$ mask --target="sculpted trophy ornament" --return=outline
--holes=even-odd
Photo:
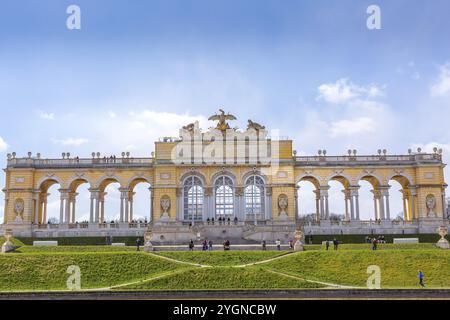
[[[144,234],[144,250],[145,252],[149,252],[153,251],[153,246],[151,242],[152,236],[153,238],[153,233],[151,229],[149,228]]]
[[[159,220],[159,221],[163,222],[167,222],[170,219],[169,214],[169,210],[171,206],[171,201],[169,196],[165,195],[161,198],[160,202],[161,208],[163,212]]]
[[[14,205],[14,213],[16,214],[15,221],[16,222],[22,222],[23,220],[23,215],[25,204],[24,200],[20,198],[19,198],[15,200]]]
[[[434,195],[430,194],[426,197],[426,198],[427,217],[436,217],[435,209],[436,207],[436,200]]]
[[[286,210],[288,206],[288,199],[287,195],[283,194],[280,194],[278,198],[279,213],[279,217],[282,221],[283,220],[288,218],[286,211]]]
[[[440,226],[437,230],[438,234],[442,237],[441,238],[435,245],[443,249],[450,249],[450,244],[448,240],[445,237],[448,233],[447,227],[445,226]]]
[[[257,130],[255,131],[264,130],[265,128],[265,126],[263,126],[258,123],[251,121],[253,120],[248,119],[248,121],[247,130],[252,129]]]

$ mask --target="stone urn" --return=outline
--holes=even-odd
[[[450,249],[450,245],[449,242],[445,237],[448,233],[448,231],[446,226],[440,226],[437,230],[438,234],[442,237],[441,238],[435,245],[443,249]]]
[[[154,250],[151,241],[153,234],[151,229],[148,229],[144,234],[144,251],[147,252],[151,252]]]
[[[10,240],[12,236],[10,233],[5,233],[4,238],[5,236],[6,240],[3,244],[1,250],[2,253],[6,253],[9,252],[14,251],[15,247],[11,241]]]
[[[295,241],[294,246],[294,251],[304,251],[304,233],[302,230],[298,229],[295,232],[294,237]]]

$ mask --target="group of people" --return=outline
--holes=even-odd
[[[374,238],[379,243],[386,243],[386,241],[384,235],[381,235],[377,237],[375,235],[372,239],[370,236],[366,236],[365,239],[366,243],[373,243]]]
[[[334,243],[333,244],[334,250],[338,250],[339,241],[335,238],[331,241],[328,240],[328,238],[325,242],[325,246],[327,251],[328,251],[330,246],[330,242]]]
[[[204,239],[204,241],[202,241],[202,250],[205,251],[212,251],[213,249],[213,244],[212,240],[210,240]],[[231,244],[229,240],[224,240],[223,242],[223,246],[224,250],[230,250],[230,248]],[[195,245],[193,240],[190,240],[189,245],[189,247],[188,245],[190,251],[194,251]]]
[[[219,225],[226,224],[230,225],[232,220],[231,219],[230,217],[224,218],[226,217],[219,217],[217,220],[219,224]],[[212,218],[207,218],[206,221],[208,225],[212,224],[213,226],[215,223],[215,219],[214,217]],[[236,217],[234,217],[233,221],[235,225],[238,223],[238,218]]]

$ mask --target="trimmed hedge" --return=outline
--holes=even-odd
[[[324,241],[328,240],[330,241],[336,238],[340,243],[348,243],[346,244],[355,243],[365,243],[365,237],[368,236],[370,237],[379,235],[362,234],[364,235],[312,235],[312,244],[320,244]],[[388,243],[393,243],[393,238],[419,238],[419,243],[436,243],[441,237],[437,234],[382,234],[387,242]],[[311,236],[307,235],[306,234],[305,239],[306,244],[310,244],[309,240]]]
[[[106,245],[106,237],[56,237],[52,238],[30,237],[22,237],[18,239],[25,245],[33,245],[33,241],[58,241],[58,245],[62,245],[64,246],[68,245],[72,246],[87,245]],[[141,245],[143,245],[144,241],[143,237],[132,236],[124,237],[116,236],[112,238],[114,243],[124,243],[128,246],[136,246],[136,239],[141,239]]]

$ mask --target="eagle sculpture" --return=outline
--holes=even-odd
[[[220,113],[209,117],[208,120],[213,121],[218,121],[216,128],[222,131],[224,131],[231,128],[230,127],[229,124],[225,121],[230,120],[236,120],[236,117],[233,115],[229,113],[225,115],[225,111],[221,109],[219,109],[219,111]]]

